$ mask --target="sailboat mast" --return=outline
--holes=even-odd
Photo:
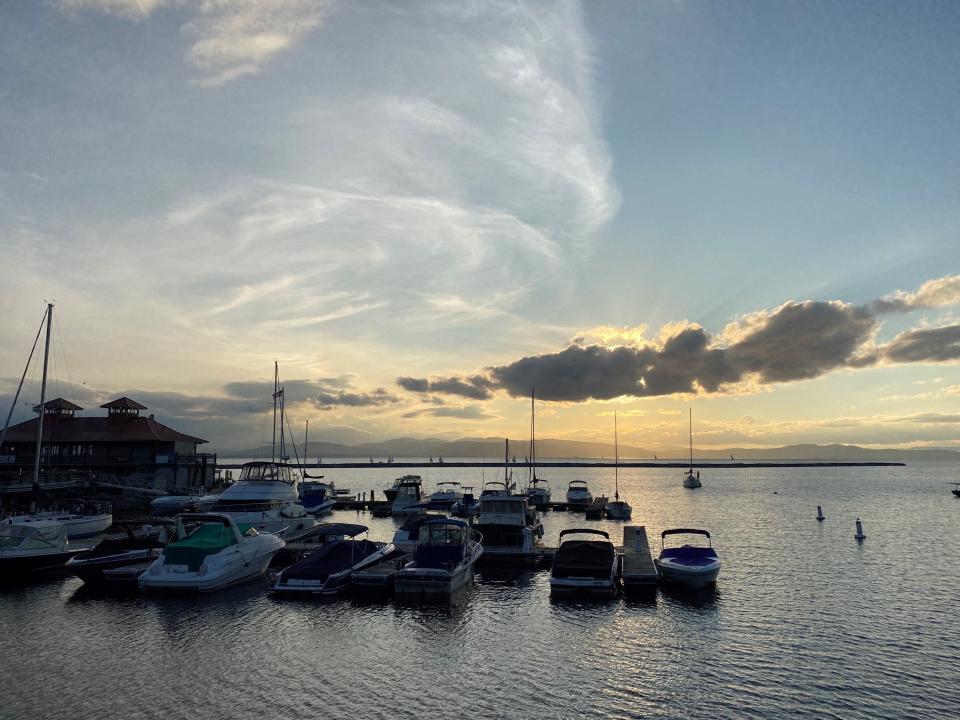
[[[505,454],[504,461],[505,459],[504,472],[504,484],[508,485],[509,459],[509,439],[505,437]]]
[[[45,410],[45,401],[48,370],[49,351],[53,308],[53,304],[48,302],[47,311],[45,345],[38,421],[33,472],[33,483],[36,499],[39,500],[39,475],[43,429]]]
[[[615,500],[619,501],[618,470],[619,461],[618,450],[618,439],[617,418],[617,414],[615,410],[615,485]]]
[[[692,436],[692,406],[689,409],[689,442],[690,464],[690,470],[692,473],[693,467],[693,459]]]
[[[305,475],[308,454],[308,442],[309,422],[309,418],[305,422],[305,430],[304,451],[304,455],[303,464],[301,470]]]
[[[286,462],[287,455],[285,445],[285,433],[284,429],[285,417],[285,397],[284,388],[280,387],[280,446],[281,462]]]
[[[535,388],[531,387],[531,433],[530,452],[531,456],[530,460],[531,464],[531,481],[534,486],[536,485],[536,478],[535,467],[536,461],[535,438],[535,409],[534,405],[535,399]]]
[[[272,462],[276,462],[276,441],[277,419],[277,406],[279,385],[278,376],[278,362],[275,360],[275,373],[273,399],[273,425],[272,448]]]

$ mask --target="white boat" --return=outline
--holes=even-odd
[[[580,480],[569,481],[566,497],[566,500],[569,505],[580,505],[584,506],[588,505],[592,502],[593,498],[586,481]]]
[[[526,495],[504,495],[494,494],[480,497],[479,512],[472,526],[483,536],[484,553],[487,558],[526,560],[532,559],[544,531],[535,508],[531,505]]]
[[[435,490],[430,496],[429,501],[432,507],[436,507],[446,509],[458,501],[462,500],[463,495],[461,483],[454,481],[443,481],[437,483]]]
[[[318,480],[305,480],[298,485],[299,499],[306,512],[314,516],[331,513],[336,503],[336,490],[333,483],[325,483]]]
[[[223,513],[185,513],[178,516],[173,540],[165,546],[161,554],[139,578],[140,588],[151,590],[172,590],[209,592],[253,579],[263,574],[276,553],[284,547],[284,541],[277,535],[258,532],[255,527],[237,524],[231,515]]]
[[[453,518],[430,519],[421,527],[413,561],[397,572],[394,577],[395,593],[402,598],[410,599],[447,598],[471,581],[473,574],[473,566],[484,552],[479,533],[471,529],[465,521]]]
[[[402,481],[397,488],[397,492],[391,506],[391,515],[402,517],[413,513],[417,513],[423,511],[423,506],[421,500],[421,482],[418,477],[414,480],[410,480]]]
[[[702,487],[699,471],[694,472],[693,461],[692,425],[692,408],[689,408],[689,415],[690,461],[690,466],[684,476],[683,483],[683,487],[693,489]]]
[[[155,516],[172,516],[182,512],[186,512],[199,506],[203,498],[200,495],[192,494],[194,495],[166,495],[155,498],[150,503],[150,511]]]
[[[334,595],[343,591],[349,586],[352,573],[375,565],[396,549],[392,543],[375,542],[366,538],[356,539],[367,533],[368,528],[362,525],[341,523],[331,523],[326,526],[324,542],[304,558],[280,572],[271,587],[271,591],[278,594],[293,595]]]
[[[597,595],[608,596],[616,591],[617,573],[617,558],[615,550],[607,532],[591,529],[570,529],[560,532],[560,544],[554,556],[550,580],[551,594],[556,595]],[[568,538],[575,534],[577,538]]]
[[[112,525],[113,521],[112,512],[98,512],[96,508],[92,507],[88,510],[84,508],[78,507],[71,511],[50,510],[7,518],[5,522],[16,525],[53,522],[60,523],[64,526],[68,538],[73,539],[90,537],[100,534]]]
[[[617,417],[615,412],[614,416],[615,422],[615,493],[614,500],[605,502],[604,511],[608,519],[623,520],[629,520],[632,515],[632,508],[626,501],[620,500],[619,494],[618,471],[619,464],[617,422]]]
[[[661,533],[662,547],[660,555],[655,562],[661,578],[664,582],[678,584],[695,590],[715,583],[720,569],[720,561],[712,546],[711,534],[706,530],[683,528],[666,530]],[[685,544],[679,547],[665,548],[665,538],[674,535],[694,535],[705,536],[710,544],[706,547]]]
[[[422,484],[422,477],[417,475],[408,474],[395,479],[393,483],[390,487],[383,490],[384,496],[388,502],[392,503],[396,498],[400,484],[416,482],[418,484]]]
[[[90,549],[84,547],[70,548],[64,525],[53,521],[38,521],[28,524],[13,524],[5,523],[0,526],[0,580],[23,578],[64,569],[66,562],[74,556]]]

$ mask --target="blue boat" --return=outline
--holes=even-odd
[[[700,529],[679,528],[662,531],[661,535],[662,547],[660,555],[655,562],[661,578],[664,582],[673,583],[695,589],[706,587],[715,583],[720,569],[720,560],[713,548],[710,532]],[[694,535],[703,536],[708,540],[709,546],[698,546],[686,544],[679,547],[665,547],[665,538],[674,535]]]

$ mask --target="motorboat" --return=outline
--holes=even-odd
[[[402,598],[447,598],[472,580],[474,565],[484,552],[482,537],[463,520],[452,518],[430,519],[421,527],[413,561],[395,573],[394,583],[396,595]]]
[[[629,520],[632,515],[632,507],[625,501],[620,499],[618,473],[619,463],[617,421],[617,417],[615,412],[614,416],[615,424],[615,461],[614,465],[615,473],[615,493],[613,501],[607,501],[604,506],[604,513],[608,519],[621,520]]]
[[[683,487],[693,489],[702,487],[699,471],[694,472],[693,457],[692,426],[692,407],[689,410],[689,432],[690,464],[688,469],[684,476],[683,483]]]
[[[387,501],[391,503],[395,500],[401,483],[411,483],[415,482],[422,485],[422,480],[421,476],[417,475],[408,474],[395,479],[391,487],[384,489],[383,493]]]
[[[560,532],[560,544],[554,556],[550,580],[551,593],[556,596],[585,594],[607,596],[616,591],[618,562],[616,552],[607,532],[591,529],[568,529]],[[571,534],[578,536],[570,539]]]
[[[593,498],[586,481],[582,480],[574,480],[569,482],[566,497],[567,505],[573,505],[584,506],[588,505],[592,502]]]
[[[324,483],[317,480],[310,480],[299,483],[299,499],[306,512],[314,516],[331,513],[336,503],[336,492],[331,483]]]
[[[402,517],[412,513],[417,513],[422,511],[421,494],[421,481],[418,479],[402,481],[398,487],[396,496],[391,505],[391,515]]]
[[[444,514],[420,510],[407,515],[402,525],[395,531],[392,542],[395,547],[400,550],[411,553],[414,551],[419,540],[419,533],[420,529],[427,521],[447,518]]]
[[[461,499],[453,504],[450,509],[450,514],[457,517],[465,518],[469,518],[476,514],[479,508],[478,500],[474,493],[474,487],[470,486],[462,486],[463,493]]]
[[[529,560],[533,558],[536,548],[544,533],[543,526],[535,509],[526,495],[508,495],[493,494],[480,497],[479,511],[473,526],[483,536],[484,554],[487,558]]]
[[[448,510],[451,505],[461,500],[463,495],[461,483],[454,481],[443,481],[437,483],[435,490],[429,497],[429,503],[432,508]]]
[[[60,523],[64,526],[68,539],[75,539],[93,537],[103,532],[113,524],[113,517],[109,506],[103,506],[87,501],[78,501],[68,509],[56,509],[9,517],[4,521],[13,524],[30,524],[40,522],[55,522]]]
[[[254,526],[238,524],[230,513],[185,513],[177,516],[173,539],[164,548],[161,554],[139,578],[140,587],[147,590],[173,590],[209,592],[257,578],[265,572],[274,555],[284,547],[285,543],[279,535],[259,532]]]
[[[14,524],[6,523],[0,524],[0,580],[20,578],[63,570],[65,563],[75,555],[90,549],[85,547],[70,548],[65,526],[55,521],[38,520],[30,523]]]
[[[720,569],[720,561],[713,547],[709,531],[698,529],[679,528],[666,530],[661,533],[662,547],[660,555],[655,561],[661,580],[695,589],[704,587],[715,583]],[[685,544],[679,547],[665,547],[665,538],[674,535],[693,535],[704,536],[709,542],[708,547]]]
[[[298,488],[300,479],[297,467],[283,462],[255,461],[246,463],[241,468],[239,479],[218,495],[206,496],[202,508],[204,512],[227,513],[240,525],[251,525],[264,532],[274,534],[285,531],[285,538],[292,541],[301,535],[308,534],[316,523],[316,519],[309,513],[301,502]]]
[[[396,549],[392,543],[374,542],[365,537],[357,539],[369,531],[366,526],[356,524],[332,523],[325,528],[327,538],[319,547],[304,558],[280,572],[270,590],[275,593],[289,595],[334,595],[348,588],[352,572],[377,564]]]
[[[193,495],[165,495],[157,497],[150,502],[150,510],[152,515],[160,517],[173,516],[179,513],[198,509],[203,502],[201,496],[195,494]],[[208,501],[211,503],[215,500],[211,499]]]
[[[526,494],[532,504],[539,510],[548,509],[551,498],[551,489],[549,483],[545,480],[535,477],[530,482],[526,490]]]
[[[129,580],[131,575],[136,579],[140,574],[134,574],[134,567],[139,567],[140,573],[144,572],[159,556],[168,539],[168,533],[165,527],[150,528],[147,532],[137,532],[131,527],[127,526],[123,537],[109,538],[102,541],[93,549],[74,556],[66,564],[66,569],[78,577],[86,584],[101,585],[124,578]],[[127,567],[128,572],[118,577],[116,573],[107,575],[104,571]]]
[[[481,498],[489,496],[509,496],[511,492],[508,485],[506,483],[499,481],[489,481],[484,484],[481,493]]]

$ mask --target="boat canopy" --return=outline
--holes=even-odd
[[[242,466],[239,481],[276,481],[290,483],[294,482],[293,468],[289,465],[279,463],[258,461],[247,463]]]
[[[589,534],[595,534],[603,537],[609,539],[609,534],[605,531],[593,529],[578,529],[574,528],[572,529],[568,529],[561,531],[559,536],[561,539],[565,535],[578,533]]]
[[[669,535],[680,534],[696,534],[703,535],[710,539],[710,534],[707,530],[698,529],[679,528],[675,529],[671,529],[665,530],[661,533],[661,537],[664,538]]]
[[[437,483],[437,487],[448,485],[451,486],[461,486],[461,483],[460,483],[456,481],[442,481]]]
[[[568,488],[574,488],[576,485],[578,490],[582,487],[585,490],[588,486],[587,481],[583,480],[574,480],[569,482]]]
[[[465,536],[468,527],[467,523],[461,520],[452,518],[428,520],[420,528],[419,539],[415,556],[416,566],[422,568],[452,568],[462,561]]]
[[[238,542],[233,531],[228,524],[213,522],[205,522],[184,539],[170,543],[163,549],[163,555],[167,564],[174,565],[186,565],[190,571],[197,572],[207,556],[216,554]]]
[[[29,524],[11,524],[9,521],[0,525],[0,553],[4,550],[24,550],[45,549],[62,546],[66,538],[66,528],[62,523],[51,521],[36,521]]]
[[[368,527],[360,524],[340,523],[326,523],[315,526],[311,535],[322,536],[342,536],[350,538],[368,532]]]

